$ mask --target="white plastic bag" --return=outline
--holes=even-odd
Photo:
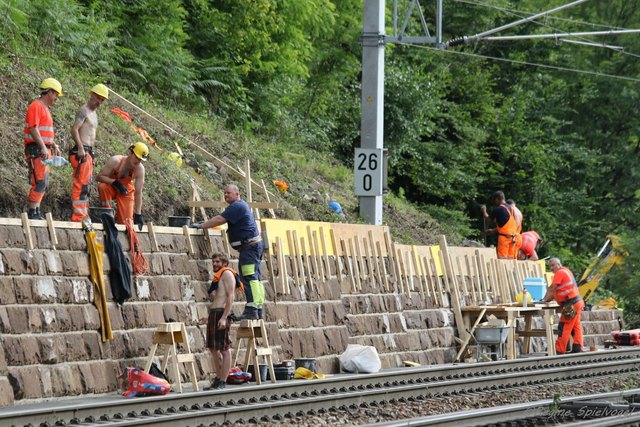
[[[364,373],[373,373],[378,372],[381,368],[381,362],[376,348],[372,346],[366,346],[358,344],[349,344],[343,354],[339,355],[339,361],[342,368],[345,372]]]

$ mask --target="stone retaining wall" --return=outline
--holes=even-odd
[[[156,232],[158,252],[151,252],[148,233],[139,233],[140,244],[150,267],[145,275],[132,278],[132,297],[120,307],[111,301],[110,285],[106,274],[108,304],[114,339],[102,344],[99,330],[100,320],[94,304],[94,290],[89,278],[89,258],[81,229],[57,228],[58,249],[52,250],[48,230],[43,227],[32,227],[36,248],[28,252],[22,226],[0,224],[0,407],[55,397],[105,393],[117,390],[119,374],[128,366],[143,366],[150,348],[152,336],[157,324],[170,321],[186,322],[192,352],[196,353],[198,378],[202,380],[208,379],[213,368],[205,344],[205,328],[196,326],[197,319],[207,316],[207,290],[211,275],[210,251],[223,251],[225,246],[220,236],[212,236],[209,243],[201,235],[191,236],[195,253],[189,253],[185,235]],[[405,359],[425,364],[450,363],[455,356],[453,316],[450,310],[436,308],[417,293],[405,294],[377,293],[351,294],[334,280],[311,289],[308,285],[293,286],[291,294],[275,296],[263,261],[262,272],[267,284],[267,302],[265,308],[269,338],[279,360],[303,357],[317,357],[319,371],[328,373],[338,371],[337,357],[351,343],[374,345],[380,353],[383,367],[400,366]],[[617,312],[588,314],[592,327],[587,325],[589,344],[607,339],[609,330],[617,329]],[[129,251],[129,243],[124,232],[118,236],[124,250]],[[234,307],[236,314],[242,311],[243,301],[241,297]],[[105,254],[105,274],[109,269],[109,262]]]

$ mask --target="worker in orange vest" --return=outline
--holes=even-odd
[[[542,244],[543,240],[536,231],[533,230],[522,233],[522,243],[519,249],[518,256],[518,260],[530,260],[534,261],[539,259],[537,252],[538,248]]]
[[[145,169],[142,163],[148,159],[149,150],[146,144],[139,142],[130,146],[128,155],[116,155],[111,157],[97,175],[99,196],[103,207],[111,207],[116,209],[116,222],[123,225],[126,219],[132,219],[134,224],[138,225],[141,231],[144,222],[141,215],[142,193],[145,177]]]
[[[496,191],[493,195],[493,200],[496,206],[489,216],[485,205],[481,206],[482,213],[485,221],[493,218],[497,228],[485,230],[487,235],[498,234],[498,241],[497,252],[498,258],[505,259],[516,259],[519,248],[522,242],[522,237],[517,231],[516,220],[512,209],[505,202],[505,194],[501,191]]]
[[[563,354],[569,351],[568,347],[569,337],[573,336],[573,344],[570,352],[575,353],[582,352],[583,344],[583,333],[581,323],[581,313],[584,308],[584,302],[579,292],[576,281],[572,273],[567,267],[563,267],[560,260],[556,257],[549,259],[549,267],[554,274],[553,280],[542,301],[548,302],[554,299],[562,308],[562,312],[558,329],[558,337],[555,343],[556,354]]]
[[[26,113],[24,131],[24,145],[26,160],[29,170],[31,186],[28,196],[28,218],[44,220],[39,209],[47,187],[50,169],[44,162],[52,156],[52,149],[55,156],[60,156],[60,150],[54,140],[54,124],[49,108],[57,101],[58,97],[63,96],[60,82],[53,78],[46,78],[40,84],[40,96],[29,105]]]
[[[72,213],[70,221],[81,222],[84,217],[89,215],[89,197],[92,180],[94,164],[94,158],[93,149],[95,144],[98,121],[96,110],[109,96],[109,89],[103,84],[97,84],[91,89],[89,100],[78,111],[74,122],[71,128],[71,135],[76,144],[69,152],[69,160],[73,169],[73,184],[71,194]]]

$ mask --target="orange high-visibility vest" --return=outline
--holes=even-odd
[[[559,270],[555,272],[552,283],[553,284],[558,285],[554,291],[554,299],[560,304],[564,303],[566,300],[574,298],[580,295],[575,279],[572,273],[568,268],[563,266]]]
[[[45,145],[50,145],[54,144],[54,129],[52,116],[47,106],[39,100],[35,100],[28,107],[25,119],[24,136],[24,145],[35,142],[29,130],[32,126],[38,130]]]

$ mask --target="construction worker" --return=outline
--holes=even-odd
[[[518,260],[530,260],[534,261],[539,259],[537,252],[539,247],[543,241],[537,232],[533,230],[522,233],[522,243],[519,249],[518,254]]]
[[[232,316],[231,309],[234,301],[237,278],[237,273],[232,269],[228,267],[229,261],[226,255],[217,253],[212,256],[212,262],[214,274],[209,292],[212,296],[212,303],[209,313],[208,319],[200,319],[207,322],[207,345],[211,354],[216,375],[207,389],[221,389],[225,388],[227,377],[231,368],[230,331],[230,320]]]
[[[97,175],[99,196],[103,207],[116,208],[116,222],[123,225],[127,219],[132,220],[141,230],[144,223],[141,213],[142,193],[145,177],[145,169],[142,162],[147,161],[149,150],[146,144],[139,142],[130,146],[128,155],[116,155],[111,157]]]
[[[53,120],[49,108],[57,101],[58,97],[63,96],[60,82],[52,77],[43,80],[39,86],[40,96],[30,104],[26,112],[24,132],[24,144],[26,160],[29,170],[31,186],[28,196],[28,219],[45,219],[41,214],[40,205],[46,191],[50,168],[44,161],[50,158],[53,152],[56,156],[60,156],[60,149],[54,141],[54,129]]]
[[[264,246],[253,215],[247,203],[241,199],[239,190],[236,185],[230,184],[224,187],[224,199],[229,205],[222,213],[202,223],[193,223],[192,228],[208,228],[228,223],[228,234],[230,245],[239,252],[239,264],[240,276],[243,283],[247,302],[242,315],[237,319],[254,319],[263,318],[263,306],[265,295],[264,287],[260,278],[260,264]]]
[[[89,215],[89,197],[94,165],[94,159],[93,148],[95,144],[98,121],[96,110],[109,96],[109,89],[103,84],[97,84],[91,89],[89,100],[78,111],[74,122],[71,128],[71,134],[76,144],[69,152],[69,158],[73,171],[73,184],[71,194],[72,213],[71,221],[81,222],[82,218]]]
[[[486,206],[482,205],[481,208],[485,221],[493,218],[497,228],[485,230],[487,235],[498,234],[497,256],[501,259],[516,259],[518,253],[518,249],[522,242],[522,237],[517,231],[517,226],[515,216],[513,210],[505,202],[505,194],[501,191],[496,191],[493,195],[493,200],[496,206],[490,215],[487,212]]]
[[[558,337],[555,343],[556,354],[563,354],[569,351],[568,344],[570,335],[573,337],[573,344],[570,351],[574,353],[582,352],[583,344],[583,333],[581,323],[581,313],[584,308],[584,302],[579,292],[576,281],[572,273],[567,267],[563,267],[560,260],[556,257],[549,259],[549,268],[554,274],[553,280],[546,293],[543,299],[544,303],[555,299],[558,304],[563,307],[558,328]]]
[[[516,233],[521,233],[522,229],[523,215],[522,213],[516,205],[516,203],[513,199],[509,199],[505,202],[511,207],[516,223]]]

